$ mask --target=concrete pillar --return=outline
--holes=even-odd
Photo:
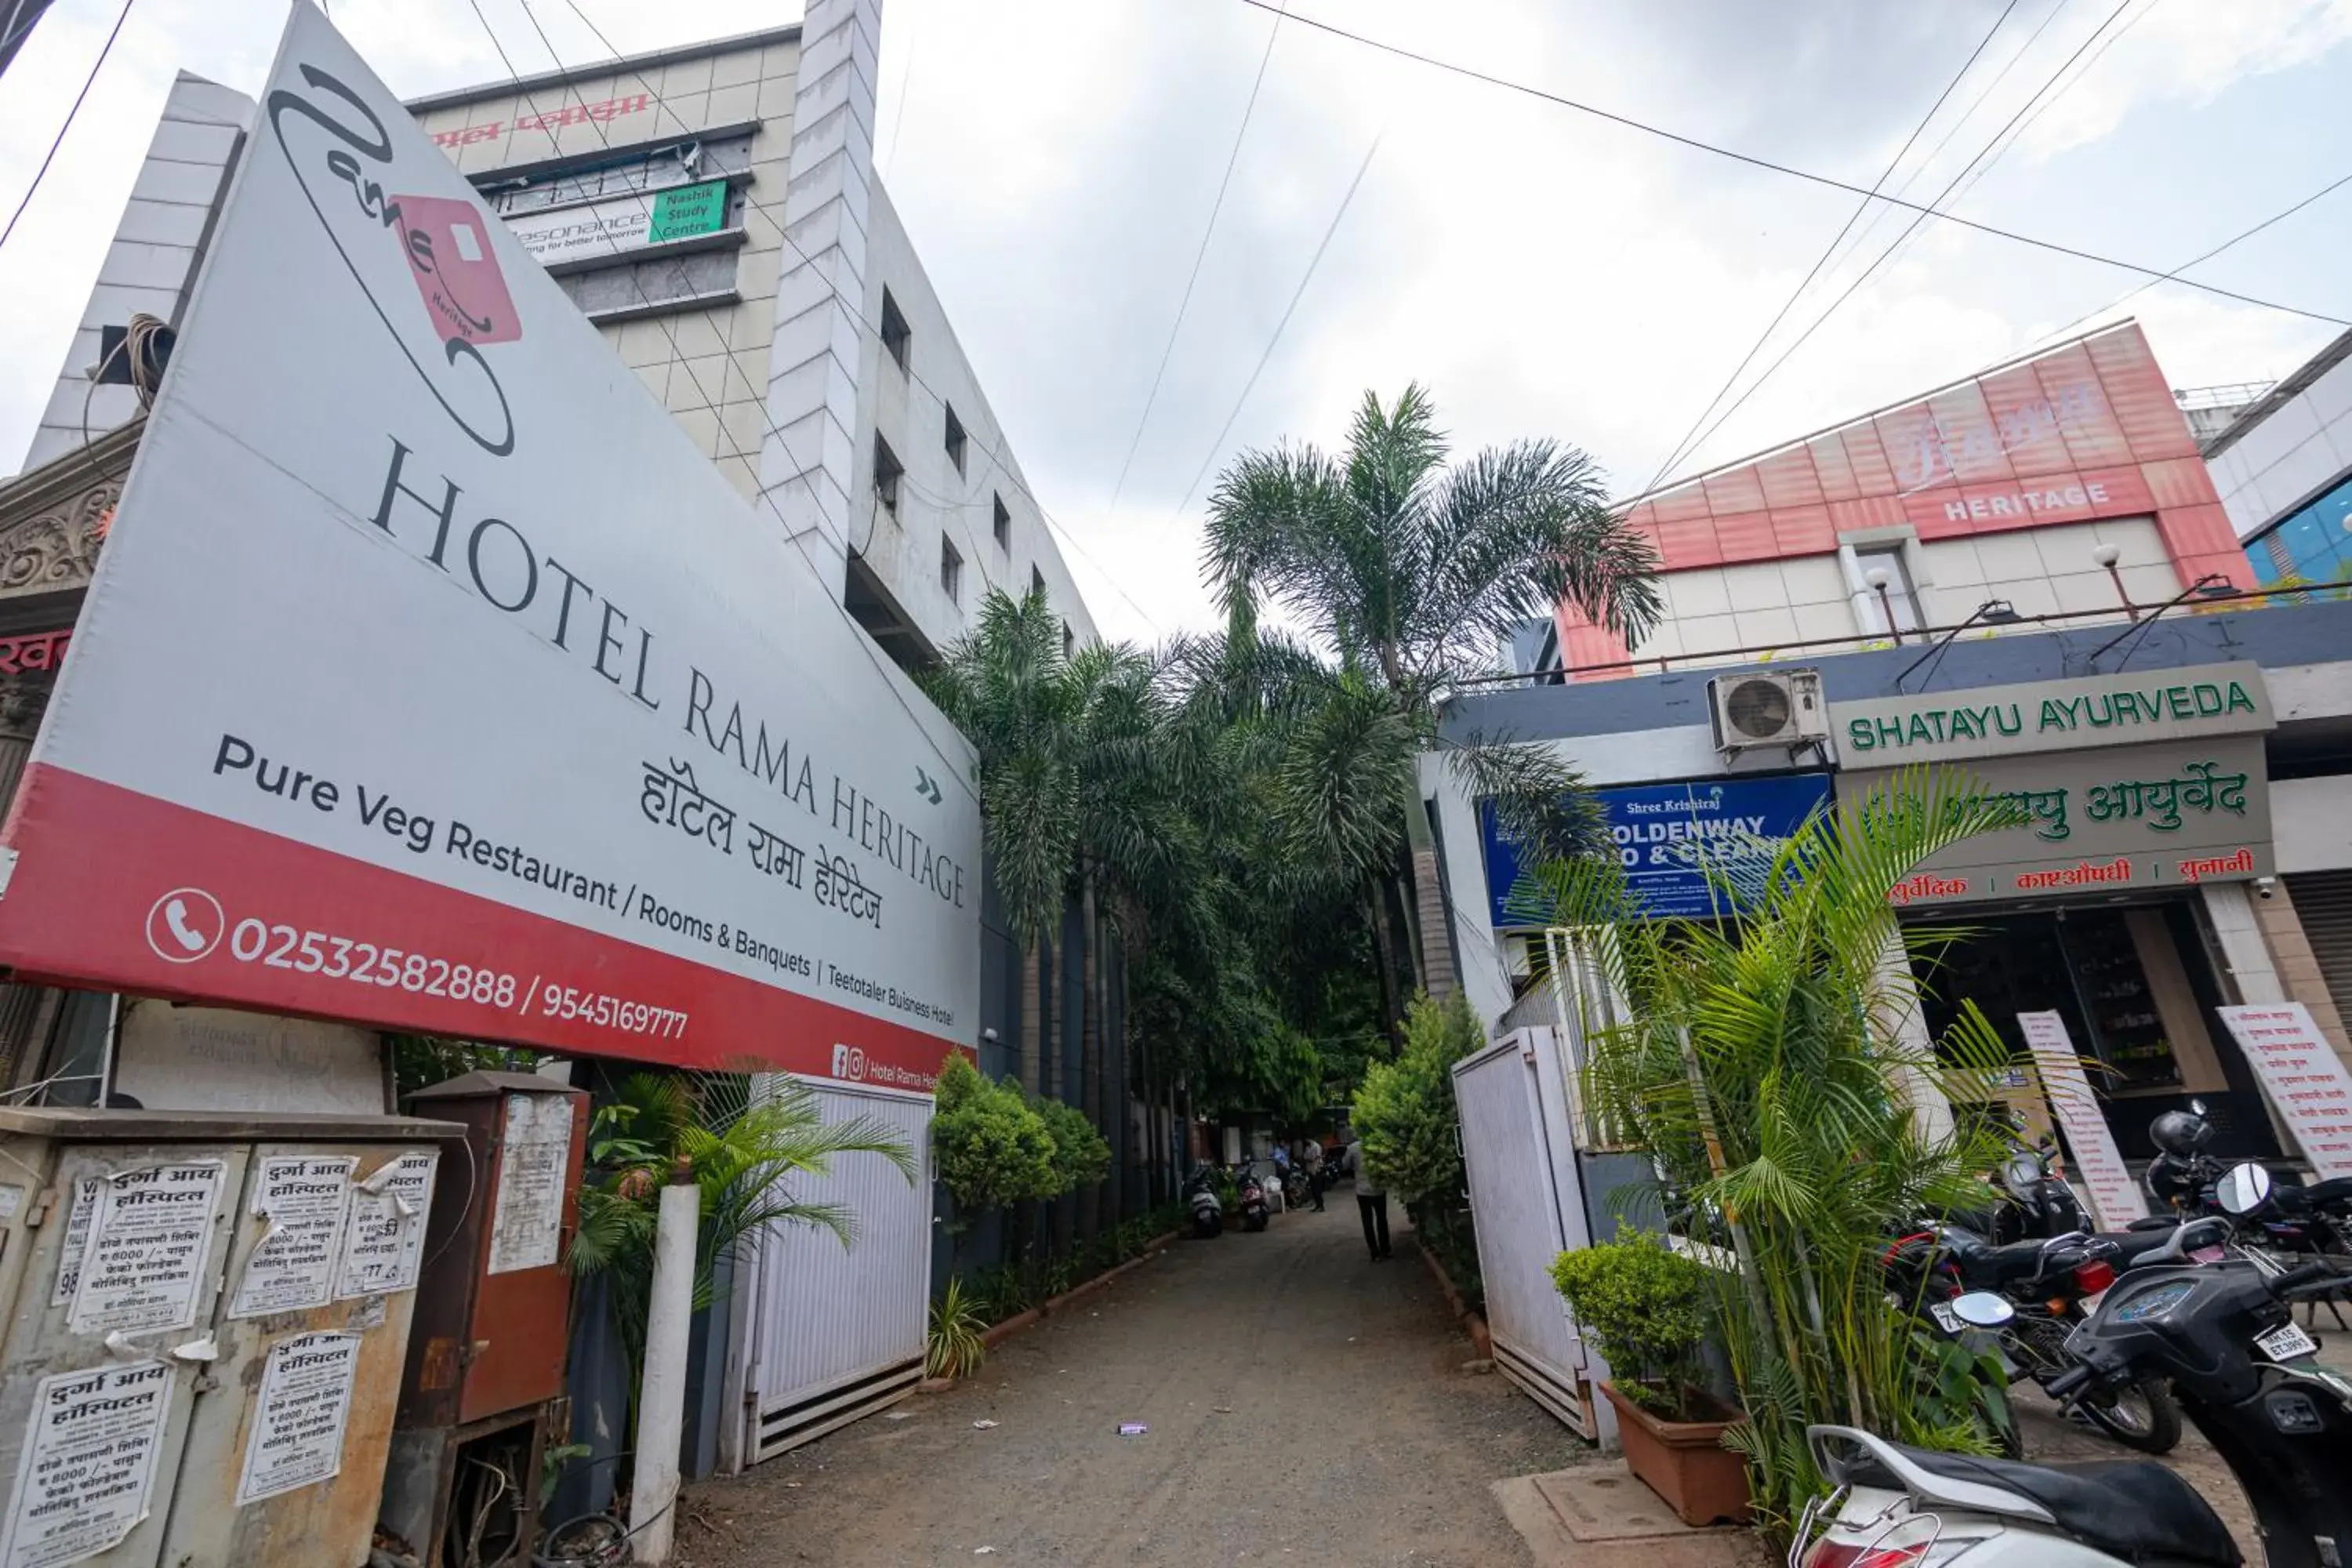
[[[2223,960],[2230,984],[2241,1004],[2253,1005],[2289,1001],[2255,913],[2245,884],[2235,882],[2204,883],[2200,893]]]
[[[1880,992],[1874,1012],[1879,1026],[1908,1057],[1933,1058],[1933,1040],[1926,1023],[1920,996],[1897,926],[1890,917],[1882,947],[1879,973]],[[1950,1105],[1936,1083],[1927,1073],[1907,1066],[1898,1070],[1898,1086],[1912,1103],[1920,1132],[1931,1141],[1950,1135],[1954,1126]]]
[[[2268,898],[2258,895],[2250,902],[2255,920],[2265,940],[2287,1000],[2303,1003],[2340,1058],[2352,1065],[2352,1040],[2348,1040],[2345,1022],[2303,926],[2284,878],[2274,879]]]
[[[660,1197],[640,1394],[630,1521],[637,1563],[660,1564],[668,1561],[674,1539],[689,1344],[699,1202],[699,1187],[688,1179],[664,1186]]]
[[[866,295],[881,0],[812,0],[804,18],[793,110],[793,132],[782,218],[787,242],[776,304],[766,412],[772,428],[760,455],[760,485],[795,539],[819,561],[830,590],[840,593],[849,543],[863,535],[852,519],[871,480],[871,453],[857,448],[857,387]]]

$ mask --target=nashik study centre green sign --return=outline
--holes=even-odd
[[[2259,665],[2241,662],[2132,674],[2111,675],[1832,704],[1831,719],[1846,768],[1889,768],[1921,763],[1949,762],[2015,752],[2128,745],[2270,730],[2275,721]]]

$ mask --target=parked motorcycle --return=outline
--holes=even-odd
[[[1312,1185],[1309,1176],[1302,1164],[1294,1163],[1284,1183],[1286,1206],[1292,1209],[1303,1208],[1313,1200]]]
[[[1196,1165],[1188,1178],[1183,1194],[1192,1217],[1192,1235],[1199,1239],[1213,1238],[1223,1233],[1224,1206],[1217,1190],[1216,1172],[1213,1166],[1204,1162]]]
[[[2352,1272],[2352,1177],[2338,1177],[2304,1185],[2270,1180],[2265,1200],[2252,1212],[2234,1216],[2238,1242],[2275,1272],[2306,1262],[2326,1262],[2340,1271]],[[2151,1138],[2160,1151],[2143,1178],[2152,1196],[2177,1214],[2225,1215],[2216,1191],[2229,1171],[2208,1152],[2214,1131],[2202,1100],[2192,1100],[2188,1109],[2166,1113],[2150,1125]]]
[[[2230,1467],[2255,1512],[2270,1568],[2341,1568],[2340,1542],[2352,1542],[2352,1383],[2315,1363],[2315,1343],[2292,1319],[2294,1301],[2342,1290],[2346,1282],[2322,1263],[2274,1275],[2245,1257],[2135,1268],[2114,1285],[2065,1345],[2079,1364],[2053,1383],[2053,1394],[2068,1400],[2164,1377],[2176,1388],[2182,1410]],[[2168,1468],[2146,1462],[2047,1466],[1911,1448],[1850,1427],[1815,1426],[1808,1432],[1818,1465],[1834,1489],[1802,1513],[1788,1563],[1801,1568],[2091,1568],[2125,1563],[2239,1568],[2242,1558],[2226,1526],[2195,1489]],[[2230,1215],[2251,1215],[2272,1196],[2268,1172],[2246,1164],[2217,1182],[2216,1202]]]
[[[1998,1294],[2015,1310],[2001,1330],[2001,1346],[2016,1367],[2046,1391],[2076,1365],[2066,1342],[2123,1272],[2147,1267],[2220,1260],[2230,1231],[2225,1219],[2160,1223],[2118,1233],[2068,1235],[1996,1246],[1958,1226],[1906,1237],[1890,1251],[1891,1279],[1912,1285],[1929,1311],[1968,1291]],[[2161,1375],[2134,1384],[2104,1389],[2079,1403],[2080,1414],[2097,1429],[2127,1447],[2150,1454],[2167,1453],[2179,1442],[2182,1416]]]
[[[2035,1143],[2027,1144],[2012,1127],[2011,1132],[2011,1152],[1990,1179],[2001,1196],[1991,1210],[1990,1237],[1999,1244],[2031,1238],[2052,1238],[2085,1230],[2085,1209],[2070,1184],[2059,1171],[2055,1141],[2046,1134]]]

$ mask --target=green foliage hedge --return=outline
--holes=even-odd
[[[1480,1030],[1460,992],[1442,1002],[1418,997],[1408,1011],[1402,1049],[1395,1060],[1370,1064],[1354,1100],[1349,1120],[1361,1142],[1364,1165],[1379,1186],[1407,1202],[1457,1193],[1465,1183],[1451,1066],[1480,1044]]]

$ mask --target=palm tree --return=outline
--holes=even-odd
[[[1021,1078],[1024,1089],[1077,1105],[1098,1128],[1109,1124],[1111,1098],[1102,1074],[1104,997],[1100,950],[1114,927],[1126,938],[1138,937],[1144,907],[1181,884],[1195,842],[1160,743],[1163,717],[1151,659],[1127,645],[1094,645],[1065,656],[1060,623],[1041,589],[1020,600],[992,590],[982,604],[977,627],[949,648],[940,668],[925,677],[926,689],[979,752],[979,785],[991,869],[1006,919],[1024,952]],[[1076,903],[1084,956],[1080,990],[1081,1068],[1076,1085],[1047,1068],[1040,1026],[1051,984],[1041,961],[1043,943],[1063,931],[1065,911]],[[1089,1235],[1098,1223],[1101,1187],[1097,1183],[1081,1194],[1078,1219]]]
[[[841,1154],[875,1152],[912,1182],[917,1167],[905,1136],[871,1116],[827,1122],[813,1092],[789,1079],[775,1077],[772,1092],[755,1097],[750,1080],[731,1074],[639,1072],[623,1080],[613,1101],[595,1111],[569,1265],[577,1277],[604,1276],[611,1285],[608,1299],[632,1368],[632,1401],[643,1355],[660,1190],[678,1172],[690,1173],[700,1192],[693,1299],[697,1310],[710,1305],[718,1266],[732,1259],[744,1242],[782,1226],[808,1225],[830,1231],[846,1247],[856,1240],[856,1217],[839,1205],[806,1202],[793,1193],[793,1177],[824,1175]]]
[[[1544,439],[1483,450],[1451,468],[1428,393],[1416,383],[1389,406],[1367,392],[1337,456],[1306,445],[1245,453],[1223,472],[1211,497],[1205,564],[1237,626],[1263,599],[1281,608],[1340,664],[1300,734],[1283,784],[1294,827],[1323,857],[1361,882],[1381,941],[1384,974],[1402,951],[1407,972],[1424,985],[1428,971],[1420,942],[1399,940],[1395,928],[1413,921],[1420,900],[1403,895],[1434,866],[1412,769],[1417,753],[1443,750],[1475,792],[1496,799],[1507,829],[1554,854],[1590,846],[1593,825],[1572,774],[1544,752],[1509,745],[1507,735],[1441,741],[1436,709],[1463,680],[1491,671],[1495,651],[1517,626],[1566,605],[1637,642],[1660,618],[1654,552],[1607,503],[1599,473],[1584,452]],[[1391,1022],[1402,1016],[1389,983]]]
[[[1971,1002],[1942,1040],[1928,1042],[1908,959],[1927,959],[1956,932],[1895,924],[1890,895],[1922,862],[1972,835],[2015,824],[2016,809],[1963,778],[1913,770],[1800,828],[1772,863],[1760,900],[1736,924],[1647,919],[1609,857],[1549,864],[1537,872],[1553,923],[1608,932],[1591,950],[1623,1020],[1587,1031],[1589,1102],[1628,1144],[1648,1152],[1669,1186],[1674,1226],[1735,1256],[1738,1268],[1717,1276],[1725,1342],[1748,1407],[1744,1438],[1763,1512],[1784,1522],[1820,1486],[1802,1435],[1808,1422],[1853,1425],[1914,1443],[1981,1449],[2006,1418],[1952,1397],[1927,1358],[1942,1353],[1891,1307],[1881,1258],[1889,1237],[1909,1232],[1922,1216],[1975,1205],[2001,1145],[1981,1122],[1954,1127],[1939,1100],[1978,1101],[2010,1052]]]

